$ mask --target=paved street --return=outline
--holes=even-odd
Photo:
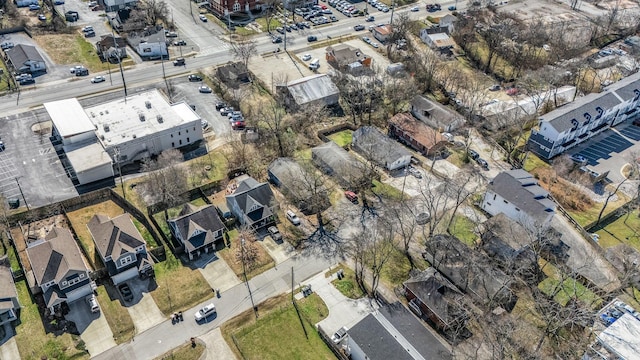
[[[153,358],[187,342],[192,337],[198,337],[218,327],[226,321],[244,311],[251,309],[251,303],[246,286],[243,282],[222,293],[221,298],[216,300],[217,317],[206,323],[198,324],[193,320],[194,313],[205,304],[204,303],[184,312],[184,321],[174,325],[168,320],[138,335],[130,342],[111,349],[98,355],[94,359],[148,359]],[[293,257],[260,275],[250,280],[249,284],[252,291],[255,304],[282,293],[290,291],[291,285],[291,270],[293,266],[296,285],[336,263],[337,259],[327,259],[321,253],[310,253]]]

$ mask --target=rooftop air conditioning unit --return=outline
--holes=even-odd
[[[145,101],[145,105],[147,109],[151,109],[152,105],[151,107],[151,102],[149,101]]]
[[[110,128],[108,124],[105,124],[104,123],[103,128],[105,132],[109,132],[110,130]]]
[[[139,113],[139,118],[141,122],[144,122],[145,120],[145,115],[141,113]]]
[[[162,115],[158,115],[156,116],[158,123],[163,123],[163,119]]]

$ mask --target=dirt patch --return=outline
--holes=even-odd
[[[31,242],[44,238],[54,226],[58,227],[69,228],[70,226],[66,218],[62,215],[55,215],[55,216],[40,220],[32,223],[24,224],[20,227],[15,227],[11,229],[11,235],[14,241],[22,265],[23,265],[25,272],[31,271],[31,268],[26,251],[27,248]]]
[[[548,190],[556,200],[562,204],[567,210],[578,211],[584,211],[593,207],[594,203],[592,199],[578,188],[566,180],[558,176],[554,169],[548,168],[537,168],[532,171],[532,173],[540,182],[542,187]]]
[[[59,64],[81,63],[84,59],[81,46],[76,39],[77,34],[50,34],[48,35],[38,35],[33,38],[38,45],[40,47],[44,49],[54,63]]]

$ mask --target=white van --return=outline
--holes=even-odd
[[[315,58],[317,59],[313,59],[309,64],[309,69],[311,70],[315,70],[319,68],[320,67],[319,60],[319,59]]]

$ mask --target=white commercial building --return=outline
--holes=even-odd
[[[611,358],[621,359],[625,360],[640,359],[640,321],[631,314],[628,313],[623,315],[597,336],[598,342],[607,349],[607,351],[616,356]]]
[[[83,108],[76,98],[52,102],[44,104],[53,124],[54,146],[65,151],[68,162],[67,169],[72,179],[77,181],[80,185],[108,178],[114,175],[113,166],[119,161],[121,165],[129,163],[159,154],[164,151],[173,148],[179,148],[193,144],[203,139],[201,120],[200,116],[194,112],[190,106],[183,102],[172,104],[155,89],[128,97],[89,107]]]

